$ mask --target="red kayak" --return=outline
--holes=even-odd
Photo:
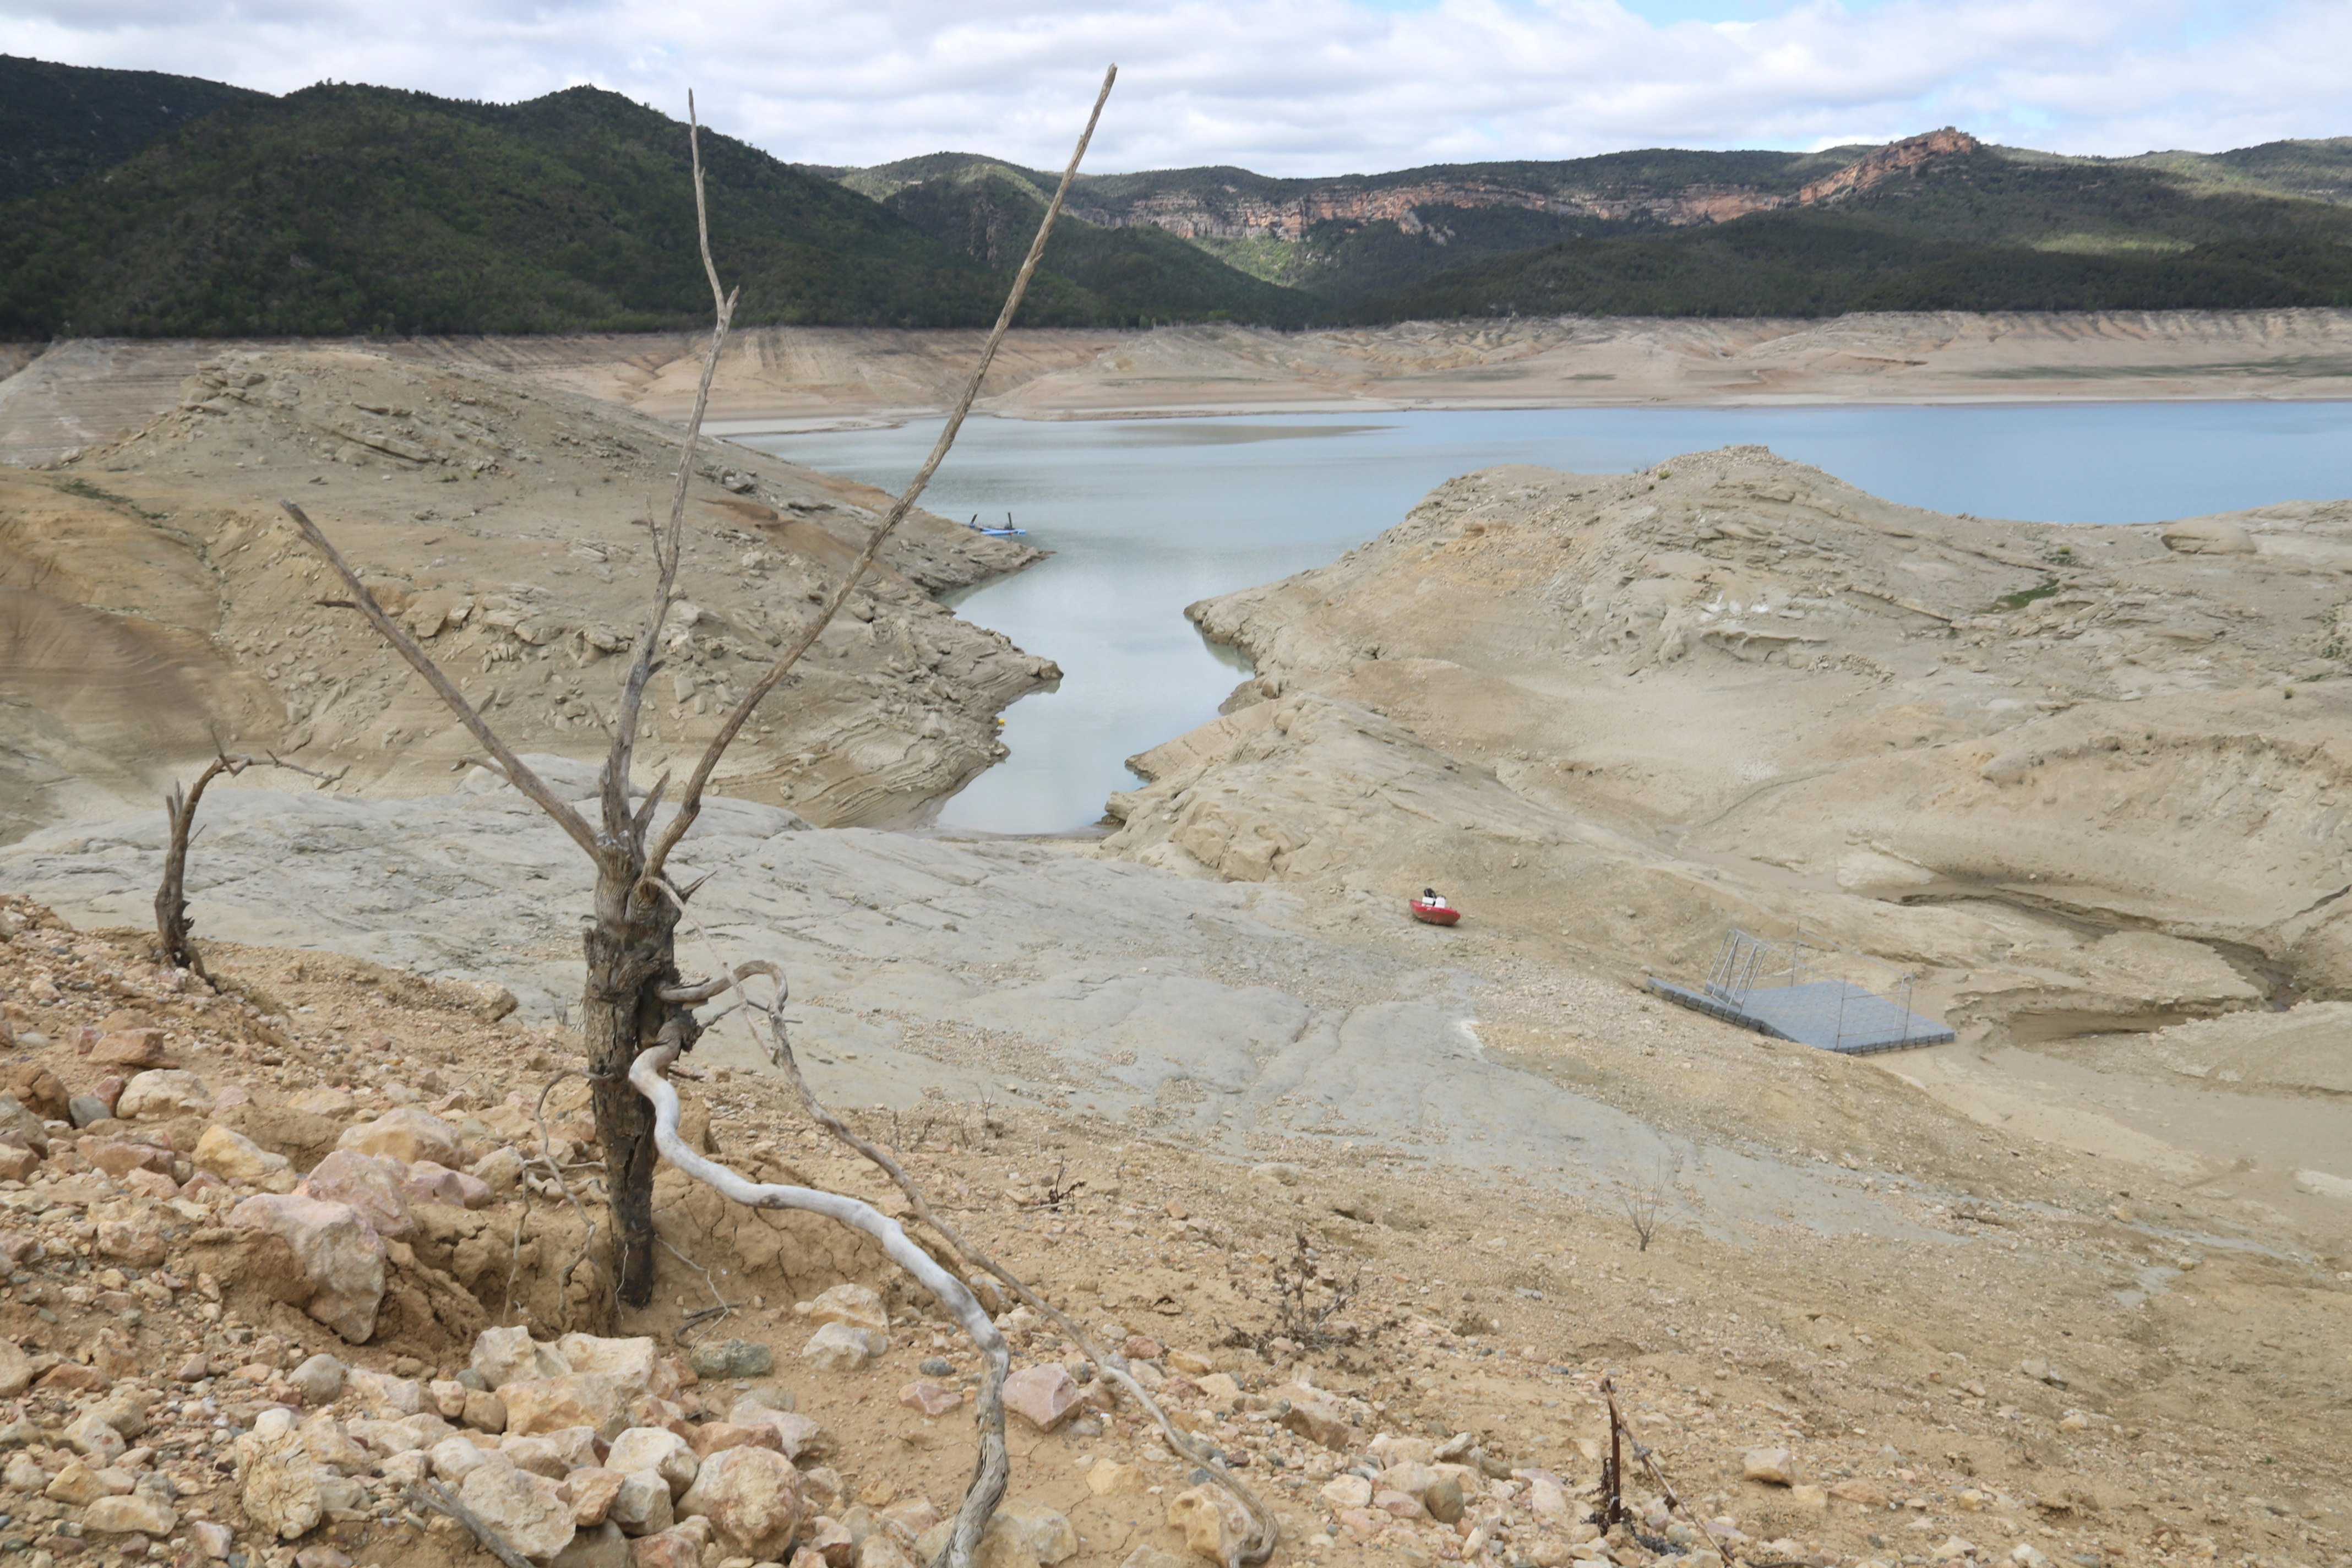
[[[1423,922],[1444,926],[1453,926],[1460,918],[1460,910],[1449,905],[1416,898],[1409,901],[1409,910],[1414,919]]]

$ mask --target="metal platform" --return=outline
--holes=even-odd
[[[1852,981],[1823,975],[1817,963],[1806,961],[1804,938],[1778,944],[1736,930],[1727,932],[1703,991],[1650,977],[1651,991],[1675,1003],[1769,1036],[1845,1054],[1862,1054],[1949,1042],[1957,1037],[1950,1027],[1909,1010],[1910,975],[1889,970],[1899,1000],[1892,1000]],[[1844,959],[1875,965],[1877,961],[1845,953]]]

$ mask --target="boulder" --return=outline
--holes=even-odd
[[[323,1515],[320,1472],[287,1412],[269,1409],[257,1417],[252,1429],[236,1439],[233,1456],[242,1489],[242,1505],[248,1523],[257,1531],[286,1540],[296,1539],[316,1526]]]
[[[181,1070],[161,1069],[142,1072],[131,1078],[116,1105],[116,1117],[128,1121],[163,1119],[184,1115],[206,1115],[213,1110],[214,1097],[195,1073]]]
[[[395,1239],[407,1234],[412,1227],[403,1168],[390,1161],[340,1148],[319,1162],[295,1190],[297,1194],[320,1201],[346,1204],[380,1237]]]
[[[695,1482],[677,1504],[681,1515],[708,1517],[720,1540],[755,1560],[782,1560],[802,1517],[801,1479],[790,1460],[764,1447],[742,1447],[716,1453],[702,1464]]]
[[[668,1486],[673,1499],[680,1497],[693,1485],[702,1461],[686,1438],[662,1427],[638,1427],[625,1430],[614,1439],[604,1463],[606,1468],[625,1473],[645,1472],[658,1475]]]
[[[630,1542],[617,1527],[604,1521],[581,1528],[569,1543],[551,1560],[550,1568],[632,1568],[633,1557]]]
[[[625,1473],[600,1466],[590,1466],[572,1471],[565,1479],[571,1496],[571,1505],[575,1526],[586,1529],[606,1524],[612,1505],[623,1483],[627,1478]]]
[[[1789,1486],[1795,1481],[1795,1463],[1792,1452],[1785,1447],[1751,1448],[1746,1451],[1743,1459],[1742,1479],[1773,1485]]]
[[[1349,1446],[1354,1430],[1343,1406],[1331,1394],[1301,1383],[1274,1390],[1273,1397],[1288,1405],[1278,1418],[1280,1426],[1328,1449],[1344,1452]]]
[[[348,1128],[339,1140],[338,1148],[411,1163],[426,1160],[448,1167],[457,1160],[459,1141],[456,1131],[439,1118],[408,1106],[389,1111],[374,1121]]]
[[[459,1488],[460,1500],[522,1555],[542,1560],[552,1557],[571,1542],[576,1531],[569,1505],[512,1465],[483,1464],[468,1471]]]
[[[861,1369],[871,1360],[887,1352],[890,1345],[887,1336],[873,1330],[838,1321],[828,1321],[813,1335],[802,1351],[803,1358],[820,1370],[835,1372],[854,1372]]]
[[[676,1528],[670,1528],[637,1540],[632,1547],[632,1568],[701,1568],[704,1542],[699,1533]]]
[[[349,1392],[364,1408],[380,1416],[399,1421],[418,1415],[425,1409],[423,1386],[415,1380],[362,1367],[349,1368],[346,1377]]]
[[[228,1182],[267,1186],[273,1178],[290,1175],[290,1163],[285,1156],[266,1151],[245,1136],[217,1123],[208,1126],[190,1156],[191,1163]]]
[[[697,1376],[712,1380],[766,1376],[773,1368],[772,1353],[766,1345],[740,1339],[698,1343],[692,1350],[689,1363]]]
[[[608,1373],[571,1373],[563,1376],[512,1382],[498,1390],[506,1409],[508,1434],[527,1436],[578,1426],[590,1426],[609,1439],[628,1428],[628,1394],[623,1379]]]
[[[433,1445],[426,1454],[435,1476],[444,1481],[459,1482],[474,1469],[486,1463],[512,1463],[501,1450],[485,1448],[463,1437],[449,1437]]]
[[[564,1334],[552,1346],[571,1373],[608,1374],[618,1379],[628,1395],[650,1394],[666,1399],[675,1399],[679,1385],[673,1363],[659,1356],[657,1342],[650,1337],[603,1338],[576,1332]]]
[[[2216,519],[2190,519],[2167,524],[2158,534],[2166,548],[2177,552],[2194,554],[2253,554],[2258,548],[2252,533],[2241,525]]]
[[[1007,1377],[1003,1385],[1003,1402],[1006,1409],[1042,1431],[1052,1431],[1084,1397],[1084,1391],[1057,1362],[1022,1369]]]
[[[481,1179],[449,1168],[428,1159],[409,1165],[402,1182],[411,1202],[433,1203],[471,1210],[487,1206],[495,1201],[495,1194],[488,1184]]]
[[[668,1531],[675,1519],[673,1500],[667,1482],[652,1472],[636,1472],[625,1475],[609,1506],[606,1516],[632,1536],[647,1536]]]
[[[1251,1533],[1251,1519],[1245,1508],[1230,1493],[1214,1484],[1205,1483],[1175,1494],[1168,1502],[1167,1523],[1183,1534],[1188,1548],[1197,1555],[1219,1564],[1230,1564]]]
[[[140,1202],[109,1205],[98,1217],[95,1238],[96,1250],[101,1255],[138,1268],[152,1268],[163,1263],[166,1253],[166,1234],[162,1212],[152,1203]]]
[[[468,1365],[491,1391],[513,1382],[563,1376],[574,1369],[551,1347],[534,1342],[524,1326],[488,1328],[478,1335]]]
[[[384,1245],[351,1205],[288,1195],[252,1196],[238,1205],[229,1216],[230,1226],[277,1238],[289,1250],[296,1277],[273,1280],[275,1294],[335,1331],[349,1343],[364,1343],[372,1335],[386,1284]]]
[[[151,1026],[121,1030],[101,1036],[89,1053],[92,1065],[140,1068],[158,1067],[163,1059],[164,1031]]]
[[[810,1300],[795,1305],[795,1312],[819,1324],[841,1322],[887,1335],[889,1325],[887,1313],[879,1293],[871,1287],[846,1282],[830,1288]]]
[[[86,1508],[82,1521],[83,1531],[111,1534],[141,1534],[159,1539],[169,1535],[177,1524],[177,1513],[169,1504],[151,1493],[135,1492],[130,1495],[101,1498]]]
[[[1003,1504],[992,1518],[982,1538],[979,1557],[982,1564],[1033,1563],[1051,1568],[1076,1553],[1080,1543],[1073,1526],[1062,1513],[1042,1504],[1032,1502]]]

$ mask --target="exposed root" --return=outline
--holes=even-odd
[[[1007,1344],[971,1289],[917,1245],[896,1221],[859,1200],[815,1189],[753,1182],[690,1149],[678,1133],[680,1100],[663,1074],[681,1048],[677,1031],[670,1029],[660,1042],[636,1057],[628,1080],[654,1109],[654,1135],[661,1155],[683,1173],[745,1206],[803,1211],[823,1215],[873,1237],[889,1256],[954,1316],[982,1355],[985,1371],[974,1406],[981,1447],[974,1471],[940,1562],[943,1568],[971,1568],[987,1525],[1003,1498],[1010,1476],[1002,1389],[1011,1362]]]
[[[1264,1563],[1279,1541],[1279,1527],[1270,1509],[1227,1470],[1213,1449],[1174,1424],[1132,1373],[1124,1355],[1097,1344],[1091,1335],[936,1214],[919,1185],[891,1154],[851,1129],[816,1098],[801,1071],[790,1046],[782,1011],[790,992],[781,968],[763,960],[721,968],[723,977],[694,988],[711,997],[735,988],[748,1005],[756,1006],[740,983],[753,974],[764,974],[775,983],[775,998],[763,1009],[771,1034],[770,1054],[814,1121],[886,1173],[908,1200],[919,1221],[940,1237],[969,1267],[985,1270],[1047,1320],[1094,1364],[1099,1374],[1120,1389],[1154,1422],[1167,1443],[1243,1504],[1252,1518],[1252,1536],[1235,1552],[1234,1564]],[[683,899],[666,881],[657,885],[677,905],[683,921],[710,946],[709,937],[687,911]]]

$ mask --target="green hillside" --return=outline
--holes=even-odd
[[[1821,315],[1852,310],[2249,308],[2352,305],[2352,207],[2193,181],[2147,162],[2026,161],[1990,149],[1938,162],[1845,202],[1643,235],[1574,240],[1446,271],[1351,310],[1357,321],[1520,314]]]
[[[155,72],[78,68],[0,54],[0,203],[71,184],[121,163],[174,126],[230,104],[258,100],[266,95],[222,83]]]
[[[1885,150],[1847,146],[1815,152],[1638,150],[1584,159],[1452,164],[1304,180],[1219,167],[1082,175],[1022,315],[1032,325],[1107,326],[1220,320],[1286,326],[1503,314],[1814,315],[1858,310],[2216,309],[2352,304],[2352,138],[2101,161],[1990,146],[1944,132]],[[89,334],[257,335],[625,330],[698,326],[708,320],[683,125],[616,95],[584,87],[509,106],[368,87],[321,86],[277,99],[187,78],[73,68],[0,57],[0,338]],[[743,324],[976,325],[991,320],[1057,175],[973,154],[943,153],[863,169],[796,167],[732,138],[706,135],[714,247],[723,276],[741,285]]]
[[[220,335],[631,330],[707,321],[711,305],[695,250],[688,155],[682,124],[614,94],[583,87],[515,106],[476,105],[383,89],[340,86],[240,103],[171,132],[100,177],[0,207],[0,336],[80,333]],[[726,136],[705,134],[713,246],[723,277],[743,288],[739,321],[911,326],[979,324],[993,319],[1010,271],[940,242],[884,206]],[[1262,287],[1171,241],[1096,257],[1074,246],[1071,265],[1105,289],[1041,270],[1023,316],[1031,324],[1117,324],[1178,313],[1155,300],[1209,300],[1201,275],[1223,272],[1246,291]],[[1157,279],[1154,261],[1174,264],[1177,276]]]
[[[1289,325],[1305,320],[1311,303],[1293,291],[1251,275],[1190,243],[1154,226],[1105,227],[1067,213],[1058,222],[1042,265],[1084,289],[1109,312],[1145,321],[1244,321]],[[1014,266],[1024,256],[1057,179],[997,163],[976,161],[897,186],[880,199],[883,206],[930,237],[991,267]]]

